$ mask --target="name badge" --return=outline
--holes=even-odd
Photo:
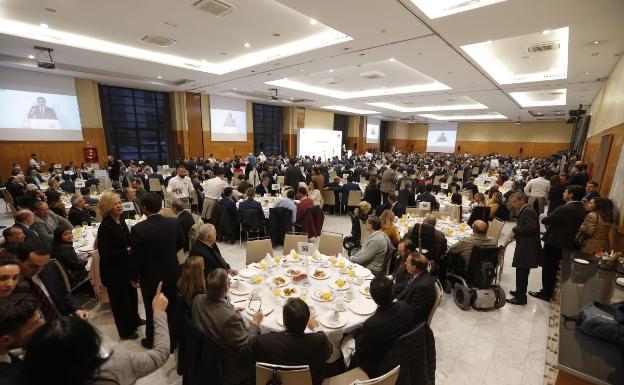
[[[446,190],[447,188],[448,190],[448,184],[446,183],[441,183],[441,188]]]
[[[130,211],[134,211],[134,206],[132,202],[123,202],[122,204],[124,213],[125,212]]]
[[[78,178],[75,182],[75,186],[76,188],[80,188],[85,187],[85,180],[79,179]]]

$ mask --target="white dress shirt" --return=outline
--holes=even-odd
[[[204,182],[204,194],[206,198],[218,200],[221,196],[225,188],[229,186],[227,182],[223,180],[218,177],[214,177]]]
[[[523,191],[529,196],[546,198],[548,194],[550,187],[550,182],[543,177],[539,177],[533,179],[528,182]]]
[[[183,179],[176,175],[176,176],[170,179],[167,186],[167,191],[171,193],[175,199],[179,198],[189,198],[191,195],[191,193],[194,189],[191,179],[186,175]]]

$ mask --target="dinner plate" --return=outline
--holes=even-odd
[[[368,285],[361,285],[359,289],[360,293],[361,293],[368,297],[371,297],[370,290],[370,286]]]
[[[616,279],[616,284],[620,285],[620,286],[624,287],[624,277],[620,277]]]
[[[590,262],[584,259],[579,258],[575,258],[574,261],[575,262],[579,263],[580,264],[586,265],[590,264]]]
[[[350,310],[356,314],[361,315],[369,315],[375,312],[377,305],[371,300],[359,299],[353,301],[349,306]]]
[[[350,288],[350,284],[345,280],[345,284],[341,287],[338,286],[335,279],[329,284],[330,287],[336,290],[340,290],[342,291],[347,290]]]
[[[293,286],[289,286],[285,287],[280,290],[280,294],[283,298],[287,298],[298,297],[300,292],[298,288]]]
[[[303,273],[303,270],[298,268],[296,268],[290,267],[292,268],[287,268],[284,272],[284,274],[290,277],[294,277],[299,275]]]
[[[245,268],[240,271],[239,271],[238,275],[239,275],[244,278],[250,278],[254,276],[258,272],[256,269],[250,268]]]
[[[328,328],[336,329],[339,328],[344,327],[346,324],[346,317],[342,316],[341,316],[336,320],[332,317],[334,317],[334,312],[330,312],[325,314],[319,318],[319,323]]]
[[[334,298],[334,294],[330,293],[330,299],[328,300],[324,300],[321,298],[320,297],[320,292],[316,291],[314,291],[309,295],[315,300],[321,302],[329,302],[333,300]]]
[[[319,280],[323,280],[329,278],[330,275],[326,270],[322,269],[316,269],[309,275],[313,278]],[[321,276],[316,276],[317,271],[321,271],[325,274]]]
[[[284,286],[288,284],[288,280],[286,277],[280,276],[275,276],[270,279],[270,284],[274,286],[280,287]],[[275,281],[280,278],[283,282],[279,283]]]
[[[249,294],[249,288],[244,282],[238,281],[238,283],[236,284],[232,284],[228,292],[234,295],[241,296]]]
[[[250,315],[252,316],[256,313],[258,305],[259,305],[259,301],[252,301],[251,304],[253,307],[253,309],[247,306],[246,308],[246,312]],[[267,304],[265,306],[264,302],[261,306],[261,308],[262,314],[267,315],[273,308],[271,305]]]
[[[290,254],[290,255],[287,256],[287,260],[291,262],[301,262],[303,256],[299,254],[297,258],[295,255]]]
[[[360,266],[359,266],[354,269],[355,271],[355,276],[358,277],[366,278],[367,277],[371,274],[371,271],[367,268]]]

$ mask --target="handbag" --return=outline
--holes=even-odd
[[[595,301],[592,303],[586,304],[576,316],[566,316],[562,314],[565,323],[570,321],[574,321],[577,329],[587,335],[609,342],[614,343],[620,346],[624,346],[624,300],[610,305]]]
[[[587,235],[585,234],[580,230],[579,230],[576,235],[574,241],[574,243],[577,248],[581,248],[585,242],[587,238]]]

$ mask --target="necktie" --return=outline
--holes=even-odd
[[[60,315],[52,304],[50,300],[43,290],[30,278],[27,278],[31,289],[40,301],[41,309],[43,315],[46,321],[49,322],[53,320],[58,319]]]

